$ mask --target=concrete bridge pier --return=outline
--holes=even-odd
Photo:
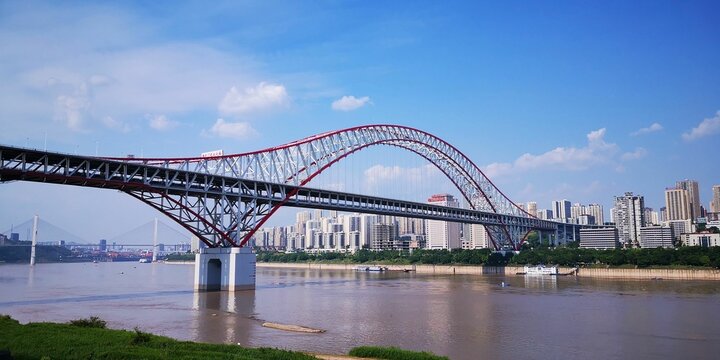
[[[256,266],[256,256],[248,246],[241,248],[204,248],[200,249],[200,253],[196,254],[195,265],[195,285],[194,287],[196,291],[228,291],[251,290],[255,290]]]

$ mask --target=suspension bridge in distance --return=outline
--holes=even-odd
[[[135,261],[152,258],[153,263],[160,256],[176,253],[185,253],[191,251],[191,240],[189,236],[156,219],[150,221],[107,239],[91,242],[76,235],[39,217],[39,216],[13,226],[9,229],[0,233],[0,248],[3,257],[12,261],[20,261],[30,259],[30,265],[36,264],[36,256],[42,261],[80,262],[85,261]]]
[[[0,182],[17,181],[39,182],[119,190],[160,211],[196,236],[207,245],[196,258],[195,288],[200,290],[221,289],[230,291],[255,288],[255,258],[247,244],[254,234],[280,207],[290,207],[366,213],[483,225],[495,250],[517,250],[532,230],[559,239],[574,239],[581,226],[538,219],[514,203],[468,158],[452,145],[429,133],[408,127],[393,125],[368,125],[323,133],[283,145],[249,153],[203,157],[169,158],[107,158],[73,155],[0,145]],[[465,209],[359,194],[313,188],[307,185],[322,172],[351,155],[372,146],[388,146],[417,154],[438,168],[458,189],[470,208]]]

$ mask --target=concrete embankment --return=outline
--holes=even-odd
[[[680,280],[720,280],[720,270],[704,269],[642,269],[608,268],[568,268],[562,267],[558,269],[560,274],[576,273],[579,277],[602,278],[655,279]],[[440,275],[455,274],[478,275],[514,275],[524,271],[523,267],[514,266],[500,267],[456,265],[381,265],[391,271],[413,271],[424,274],[436,274]],[[310,263],[262,263],[258,262],[256,266],[267,268],[286,268],[324,270],[354,270],[358,264],[332,264]]]

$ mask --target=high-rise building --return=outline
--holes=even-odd
[[[398,233],[401,235],[408,234],[425,235],[425,222],[423,219],[411,218],[397,218],[398,226]]]
[[[372,234],[372,229],[373,225],[380,222],[380,216],[376,215],[366,214],[362,214],[360,221],[360,229],[359,233],[360,241],[360,248],[369,248],[371,244]]]
[[[319,238],[316,236],[322,232],[320,230],[321,224],[319,220],[308,220],[305,225],[304,248],[319,248]]]
[[[461,241],[460,237],[461,229],[461,225],[457,223],[435,220],[427,220],[426,230],[427,234],[427,248],[432,249],[452,249],[461,248]],[[452,195],[446,194],[437,194],[432,196],[428,199],[428,203],[434,205],[452,207],[459,207],[459,203]]]
[[[552,210],[546,209],[541,209],[537,211],[537,218],[544,220],[551,220],[553,219],[553,215]]]
[[[586,211],[585,206],[579,203],[576,203],[571,206],[570,211],[570,217],[573,219],[577,219],[582,215],[586,215]]]
[[[491,248],[491,242],[487,232],[484,225],[477,224],[469,224],[469,234],[465,234],[469,244],[468,248],[472,249],[487,248]]]
[[[690,214],[690,219],[694,221],[701,216],[700,205],[700,198],[698,182],[694,180],[689,180],[676,181],[676,188],[686,190],[687,192]]]
[[[537,214],[537,203],[535,202],[528,202],[526,205],[526,211],[530,214],[534,216]]]
[[[655,225],[659,225],[658,223],[654,222],[653,221],[653,215],[654,211],[653,208],[646,207],[644,210],[644,217],[646,224],[646,226]]]
[[[392,224],[377,223],[372,226],[371,245],[371,250],[395,250],[399,248],[396,243],[397,236],[396,235],[396,226]]]
[[[712,188],[712,197],[710,205],[710,212],[715,213],[720,213],[720,185],[714,185]]]
[[[311,220],[312,218],[312,213],[308,211],[303,211],[296,213],[296,220],[295,229],[296,233],[303,235],[305,234],[307,221]]]
[[[604,213],[603,206],[599,204],[590,204],[586,206],[585,207],[585,214],[593,216],[596,224],[600,225],[604,224]]]
[[[639,242],[640,228],[645,226],[644,211],[644,197],[639,195],[635,195],[631,192],[627,192],[622,196],[615,197],[615,205],[613,209],[613,217],[618,233],[620,242],[626,247],[639,246]]]
[[[685,220],[692,219],[689,200],[688,197],[688,191],[684,189],[665,189],[666,210],[667,221],[678,220]]]
[[[560,201],[553,201],[552,204],[553,218],[558,221],[565,222],[571,217],[571,205],[570,201],[564,199]]]

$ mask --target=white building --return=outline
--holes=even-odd
[[[720,234],[703,232],[705,233],[690,233],[680,234],[681,241],[684,246],[700,246],[705,247],[716,246],[720,246]]]
[[[468,243],[467,248],[472,249],[489,248],[492,246],[491,241],[484,225],[476,224],[470,224],[468,227],[468,234],[466,234],[467,243]]]
[[[528,202],[526,205],[526,211],[530,214],[534,215],[537,214],[537,203],[535,202]]]
[[[640,244],[641,248],[655,248],[659,247],[666,248],[673,248],[673,238],[674,240],[673,230],[671,227],[655,226],[649,226],[645,227],[642,227],[640,231]]]
[[[427,220],[426,230],[427,234],[427,249],[454,249],[461,248],[460,229],[460,223],[456,223],[437,220]],[[428,203],[434,205],[452,207],[459,207],[459,203],[452,195],[446,194],[437,194],[432,196],[428,199]]]
[[[624,196],[619,196],[615,197],[615,205],[612,212],[612,216],[618,230],[619,237],[621,244],[627,247],[635,246],[639,245],[640,228],[646,225],[644,217],[644,200],[643,196],[635,195],[631,192],[627,192]]]
[[[304,248],[319,248],[318,239],[316,235],[320,233],[321,224],[319,220],[308,220],[305,225]]]
[[[604,228],[600,228],[580,229],[580,248],[603,249],[614,249],[619,247],[619,242],[618,229],[613,227],[608,227]]]
[[[585,214],[593,216],[597,225],[601,225],[604,224],[604,213],[603,206],[599,204],[590,204],[586,206],[585,207]]]
[[[571,215],[570,217],[574,219],[578,219],[581,215],[585,215],[586,211],[585,206],[584,206],[580,203],[576,203],[571,206],[571,212],[570,210]]]

